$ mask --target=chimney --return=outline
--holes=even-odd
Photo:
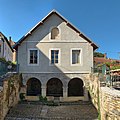
[[[9,40],[11,40],[11,36],[10,35]]]
[[[12,45],[12,42],[11,37],[10,35],[9,40],[10,45]]]

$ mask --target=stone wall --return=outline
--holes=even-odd
[[[0,120],[3,120],[10,108],[17,104],[19,99],[19,95],[20,83],[20,76],[18,74],[15,74],[11,75],[8,77],[4,79],[3,85],[3,89],[0,93]]]
[[[2,114],[2,108],[3,102],[2,104],[3,100],[3,93],[4,92],[0,91],[0,120],[1,120]]]
[[[89,80],[88,91],[89,89],[90,98],[92,102],[98,111],[99,105],[99,93],[100,89],[98,88],[100,88],[100,84],[99,79],[97,75],[93,75],[91,74],[89,78],[91,78]]]
[[[91,98],[91,100],[94,105],[98,111],[99,115],[99,119],[102,120],[120,120],[120,91],[116,90],[115,89],[104,86],[103,88],[103,86],[100,81],[101,81],[102,77],[101,79],[101,76],[97,75],[90,75],[89,83],[89,87],[88,88]]]
[[[100,98],[100,106],[101,116],[101,120],[120,120],[120,91],[110,88],[106,87],[101,87]]]

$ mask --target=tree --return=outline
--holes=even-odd
[[[94,52],[94,57],[104,57],[104,54],[99,52]]]

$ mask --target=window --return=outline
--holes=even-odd
[[[51,64],[58,64],[59,62],[59,50],[51,50]]]
[[[56,27],[52,29],[51,32],[51,39],[57,39],[59,34],[59,29]]]
[[[80,50],[72,50],[72,64],[80,64]]]
[[[29,51],[29,64],[38,64],[38,50],[32,49],[30,50]]]

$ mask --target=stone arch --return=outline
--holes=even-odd
[[[57,39],[57,38],[59,34],[59,29],[56,27],[55,27],[51,29],[51,39]]]
[[[58,97],[63,96],[63,84],[61,80],[57,78],[52,78],[50,79],[49,79],[47,83],[46,94],[48,96],[53,96]]]
[[[34,77],[32,78],[30,78],[27,82],[27,95],[30,96],[36,96],[41,95],[41,82],[39,81],[40,80]]]
[[[68,97],[71,96],[84,96],[84,87],[83,89],[84,85],[83,80],[79,78],[74,78],[70,80],[68,84]]]

